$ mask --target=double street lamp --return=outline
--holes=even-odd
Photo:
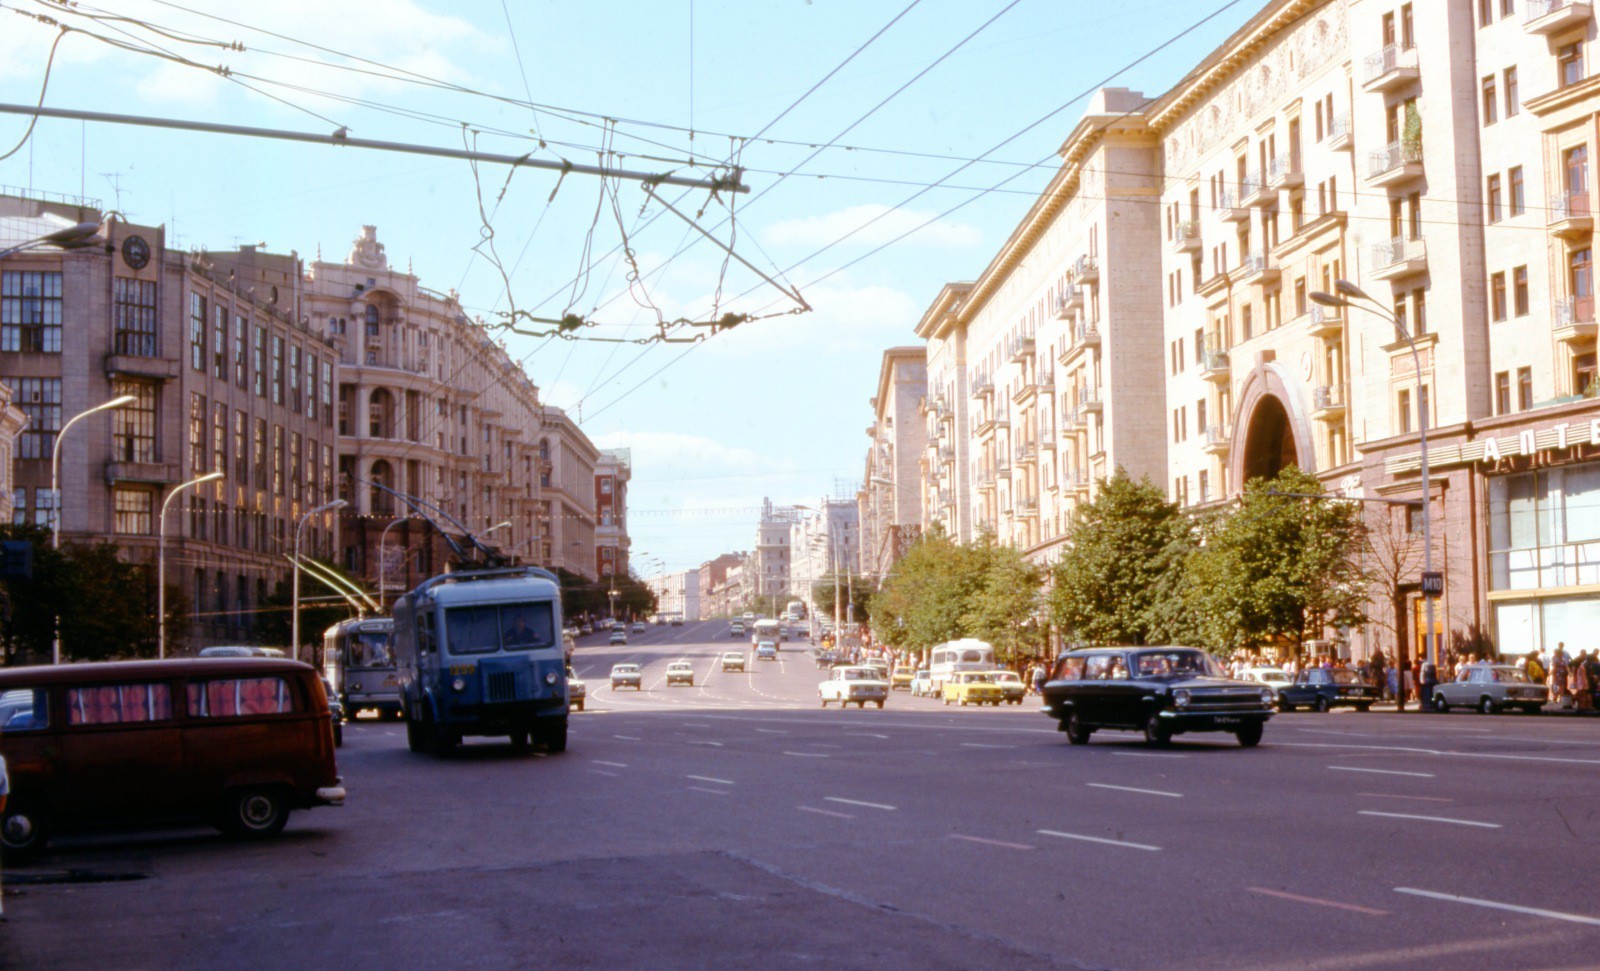
[[[165,521],[170,504],[177,495],[187,489],[212,481],[224,479],[224,472],[214,471],[205,475],[193,478],[178,485],[163,499],[158,522],[158,659],[166,659],[166,649],[165,542],[166,536]]]
[[[1443,585],[1433,571],[1431,532],[1431,487],[1428,439],[1428,398],[1424,384],[1419,352],[1413,335],[1403,321],[1352,282],[1341,279],[1333,281],[1337,294],[1315,292],[1309,295],[1310,300],[1322,306],[1356,309],[1355,301],[1365,301],[1367,305],[1359,307],[1390,321],[1396,332],[1409,346],[1416,382],[1416,402],[1418,421],[1422,499],[1423,561],[1423,592],[1426,632],[1423,640],[1426,659],[1434,664],[1437,671],[1438,649],[1435,633],[1435,597]]]
[[[304,526],[309,519],[321,513],[346,506],[347,502],[343,499],[336,499],[307,511],[297,521],[294,538],[294,564],[292,576],[292,605],[291,656],[299,660],[300,640],[300,547]]]

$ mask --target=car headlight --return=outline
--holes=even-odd
[[[546,683],[553,686],[557,683],[558,679],[557,673],[553,671],[546,672],[545,679]]]
[[[1260,696],[1261,700],[1264,705],[1271,706],[1276,700],[1276,694],[1271,688],[1263,688],[1260,692]]]
[[[363,689],[360,681],[350,682],[349,689],[355,691],[359,691]]]
[[[457,677],[452,682],[452,687],[455,692],[464,692],[466,685],[464,678]]]
[[[1191,696],[1189,691],[1185,689],[1180,689],[1174,692],[1174,702],[1177,707],[1187,707],[1191,701]]]

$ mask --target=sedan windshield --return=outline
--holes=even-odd
[[[1183,650],[1153,651],[1140,652],[1133,655],[1135,677],[1186,677],[1205,676],[1220,677],[1224,676],[1220,667],[1209,654],[1199,650],[1187,649]]]

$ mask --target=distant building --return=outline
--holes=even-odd
[[[809,507],[797,510],[798,515],[792,527],[793,568],[790,595],[805,602],[809,613],[815,613],[814,592],[816,583],[831,582],[836,572],[844,584],[851,575],[859,573],[859,510],[855,500],[824,500],[814,509]]]
[[[768,499],[764,499],[761,518],[758,525],[754,560],[744,578],[745,598],[783,598],[789,593],[791,569],[791,528],[798,520],[800,511],[792,507],[777,507]]]
[[[630,541],[627,528],[627,490],[631,477],[631,451],[627,449],[603,449],[596,465],[594,491],[597,524],[595,534],[597,575],[602,578],[628,575]]]
[[[736,553],[726,553],[704,563],[700,566],[701,613],[698,619],[706,619],[731,613],[732,606],[728,601],[728,578],[730,571],[736,569],[743,561],[744,555]]]
[[[884,352],[876,394],[871,400],[875,419],[867,431],[871,442],[867,455],[862,489],[858,498],[858,517],[861,527],[860,571],[881,579],[919,533],[922,516],[921,471],[930,434],[924,413],[928,387],[925,346],[891,348]]]
[[[661,575],[649,579],[645,582],[657,598],[657,612],[665,616],[693,620],[701,619],[702,609],[700,574],[698,568]]]
[[[601,453],[564,410],[545,405],[537,442],[539,461],[549,465],[541,474],[542,505],[539,513],[544,521],[539,533],[546,538],[542,562],[594,580],[598,578],[596,545],[595,476]]]

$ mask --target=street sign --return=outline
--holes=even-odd
[[[1444,590],[1444,576],[1442,572],[1422,572],[1421,583],[1422,592],[1425,596],[1434,597],[1442,596]]]

